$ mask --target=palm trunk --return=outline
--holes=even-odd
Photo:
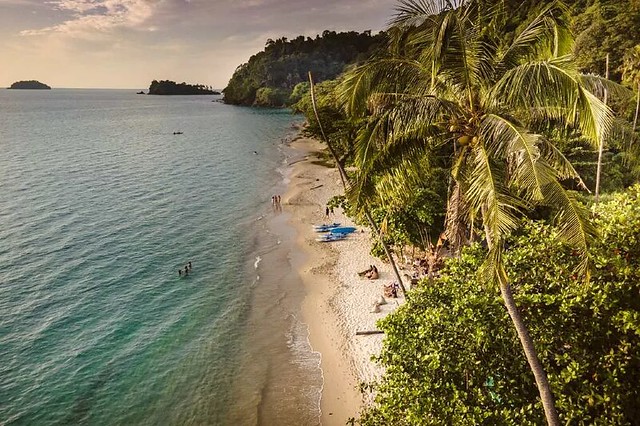
[[[559,426],[560,422],[554,400],[546,374],[542,366],[529,333],[523,321],[512,294],[511,289],[508,283],[500,283],[500,288],[501,294],[510,317],[516,329],[520,341],[531,369],[534,375],[544,410],[546,419],[549,426]]]
[[[597,169],[596,174],[595,199],[596,205],[599,201],[599,194],[601,177],[602,165],[602,161],[604,146],[604,137],[600,136],[598,155]],[[606,79],[610,78],[609,77],[609,54],[607,54],[606,59]],[[608,92],[605,88],[604,93],[604,104],[606,105],[608,101]]]
[[[640,108],[640,82],[638,82],[637,87],[637,96],[635,114],[633,124],[633,130],[635,133],[638,116],[638,115]]]
[[[559,426],[560,422],[556,408],[552,392],[545,372],[539,358],[532,339],[517,307],[511,289],[504,271],[497,273],[501,295],[508,312],[516,331],[531,370],[534,376],[544,410],[546,421],[549,426]],[[494,247],[489,228],[485,225],[485,230],[489,251]]]
[[[311,72],[308,73],[309,79],[312,104],[315,116],[325,143],[326,143],[335,162],[339,170],[341,179],[345,192],[346,192],[349,179],[343,166],[339,159],[335,150],[325,134],[318,114],[315,96],[315,88]],[[395,261],[389,249],[377,227],[371,215],[368,206],[365,202],[363,210],[370,227],[379,237],[382,246],[389,261],[392,266],[395,275],[405,297],[407,293]]]

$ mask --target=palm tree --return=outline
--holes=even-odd
[[[481,272],[491,282],[497,284],[536,381],[547,421],[551,425],[559,425],[559,419],[547,378],[531,338],[516,305],[502,259],[506,237],[518,226],[520,217],[535,206],[546,205],[555,208],[561,234],[584,257],[580,272],[588,274],[587,246],[594,233],[585,210],[560,183],[570,178],[584,186],[576,171],[561,153],[543,135],[546,130],[555,129],[580,133],[597,146],[609,132],[613,119],[611,111],[597,96],[609,83],[599,77],[580,75],[571,56],[572,41],[564,19],[564,6],[558,1],[546,6],[508,43],[504,43],[506,18],[502,4],[493,5],[477,0],[401,0],[391,27],[389,47],[386,53],[349,72],[341,88],[341,96],[350,117],[369,120],[357,141],[356,154],[359,172],[349,196],[357,206],[375,194],[385,203],[396,203],[437,160],[442,151],[448,154],[446,164],[451,173],[446,233],[453,246],[463,244],[469,225],[475,221],[483,227],[488,253]]]

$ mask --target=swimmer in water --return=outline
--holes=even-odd
[[[188,263],[188,269],[191,270],[192,268],[192,263],[190,260]]]

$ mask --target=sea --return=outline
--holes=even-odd
[[[309,345],[308,330],[299,313],[305,291],[296,272],[295,231],[287,225],[288,211],[273,207],[271,197],[286,190],[288,165],[297,155],[287,147],[301,119],[286,111],[228,106],[216,96],[144,96],[132,90],[55,89],[50,91],[0,90],[0,425],[319,425],[319,403],[323,380],[319,356]],[[189,261],[193,265],[187,276],[182,272]]]

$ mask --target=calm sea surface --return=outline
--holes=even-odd
[[[215,97],[161,97],[134,95],[134,91],[96,90],[0,91],[0,424],[137,424],[294,425],[317,424],[319,395],[322,379],[317,356],[309,349],[306,327],[297,319],[303,292],[291,265],[294,232],[286,226],[286,214],[272,211],[270,195],[282,192],[287,149],[282,141],[291,136],[294,118],[286,112],[233,107],[212,101]],[[188,260],[194,264],[188,277],[177,276]]]

